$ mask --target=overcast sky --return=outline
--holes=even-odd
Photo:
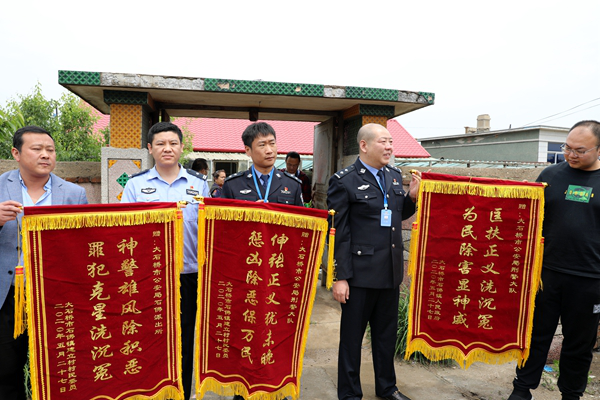
[[[570,126],[582,119],[600,119],[600,0],[545,1],[447,1],[347,1],[315,0],[293,1],[203,1],[107,0],[95,2],[62,0],[48,1],[4,1],[0,13],[0,107],[15,95],[30,93],[39,80],[46,97],[59,98],[64,90],[58,83],[58,70],[74,70],[272,81],[381,88],[429,92],[435,92],[435,104],[397,119],[416,138],[461,134],[466,126],[475,126],[478,114],[490,114],[492,130],[531,125]]]

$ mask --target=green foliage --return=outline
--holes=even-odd
[[[14,132],[25,125],[24,117],[19,110],[14,111],[12,114],[6,111],[0,110],[0,159],[11,159],[12,139]]]
[[[400,298],[398,308],[398,328],[397,337],[394,356],[404,358],[406,353],[407,340],[408,334],[408,322],[410,298],[410,290],[407,286],[403,285],[400,288]],[[453,364],[452,360],[431,361],[419,352],[414,352],[410,357],[422,364],[434,364],[446,366],[449,366]]]
[[[35,125],[47,130],[53,137],[55,142],[58,161],[100,161],[101,148],[106,142],[105,132],[100,135],[93,135],[93,126],[99,117],[93,115],[91,108],[83,103],[78,97],[70,93],[63,94],[59,100],[46,99],[42,93],[41,85],[38,83],[31,94],[25,95],[18,95],[16,100],[10,100],[4,108],[0,108],[0,137],[4,145],[0,147],[0,158],[11,159],[12,136],[18,128],[28,125]],[[7,134],[11,140],[4,141]],[[10,147],[6,149],[6,143],[10,143]]]
[[[182,154],[180,158],[180,162],[182,163],[186,162],[187,156],[193,152],[193,133],[189,129],[189,120],[184,122],[183,119],[180,122],[179,119],[173,119],[172,123],[176,123],[182,131],[183,135],[183,150]]]

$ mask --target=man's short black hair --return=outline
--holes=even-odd
[[[208,170],[209,168],[207,160],[203,158],[198,158],[193,161],[191,168],[193,170],[199,172],[202,170]]]
[[[250,125],[245,129],[242,135],[242,139],[245,146],[252,148],[252,144],[255,139],[259,136],[264,136],[273,135],[276,139],[276,133],[272,126],[264,122],[258,122]]]
[[[300,160],[300,156],[298,152],[292,151],[290,152],[288,152],[285,159],[287,162],[288,158],[290,158],[296,159]]]
[[[171,131],[176,133],[178,135],[180,142],[184,143],[183,142],[183,135],[181,129],[176,125],[170,122],[158,122],[149,129],[147,136],[147,141],[151,146],[153,139],[154,135],[158,134],[158,133]]]
[[[13,147],[17,149],[20,153],[22,148],[23,142],[22,136],[27,133],[46,134],[53,139],[50,133],[44,129],[38,126],[30,125],[31,126],[26,126],[17,130],[13,137]]]
[[[571,128],[569,132],[573,131],[576,128],[581,126],[586,127],[592,131],[592,133],[596,136],[597,144],[600,145],[600,122],[593,120],[584,120],[579,122],[578,122]]]

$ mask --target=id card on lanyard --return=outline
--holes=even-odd
[[[380,225],[380,226],[385,227],[391,227],[392,219],[392,212],[389,208],[388,210],[388,205],[387,194],[385,189],[381,184],[381,182],[377,179],[376,179],[383,194],[384,202],[384,209],[381,210]]]
[[[268,175],[269,177],[267,186],[265,191],[265,195],[264,200],[256,177],[257,173],[253,165],[252,167],[252,173],[253,179],[255,186],[259,199],[265,201],[263,202],[268,203],[268,197],[273,177],[274,168],[272,168],[272,169]]]

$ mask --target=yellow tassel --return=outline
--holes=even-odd
[[[301,215],[269,210],[229,207],[209,206],[205,206],[206,219],[212,220],[243,221],[264,223],[304,229],[326,231],[328,223],[326,219],[310,216]]]
[[[328,290],[332,287],[334,279],[335,269],[334,251],[335,245],[335,228],[330,228],[329,233],[328,253],[327,264],[327,272],[326,287]]]
[[[422,339],[415,339],[407,345],[405,359],[409,359],[414,352],[419,352],[432,361],[439,361],[451,359],[457,362],[462,369],[467,369],[475,362],[482,362],[488,364],[501,364],[513,361],[520,361],[522,358],[522,352],[517,349],[513,349],[498,353],[492,352],[482,349],[475,349],[470,351],[466,354],[460,349],[454,346],[445,346],[438,348],[434,348],[430,346]]]
[[[295,400],[299,398],[299,388],[295,385],[291,383],[274,392],[256,392],[249,396],[246,388],[243,384],[236,382],[224,384],[212,378],[207,378],[202,381],[197,394],[198,398],[203,398],[205,394],[209,391],[221,396],[231,396],[238,393],[248,400],[283,400],[287,397],[290,397]]]
[[[199,269],[204,265],[206,258],[206,216],[205,205],[202,199],[199,204],[198,211],[198,265]]]
[[[72,229],[90,227],[102,227],[138,225],[150,223],[159,223],[172,222],[177,218],[176,214],[167,212],[163,209],[156,210],[134,211],[124,211],[117,213],[91,213],[69,214],[36,215],[23,218],[23,232],[49,230]],[[29,220],[26,227],[25,220]]]
[[[23,266],[17,266],[15,269],[15,290],[14,294],[15,306],[14,316],[15,320],[14,331],[14,338],[16,338],[20,335],[23,334],[27,326],[27,318],[26,303],[24,275],[23,270]]]

